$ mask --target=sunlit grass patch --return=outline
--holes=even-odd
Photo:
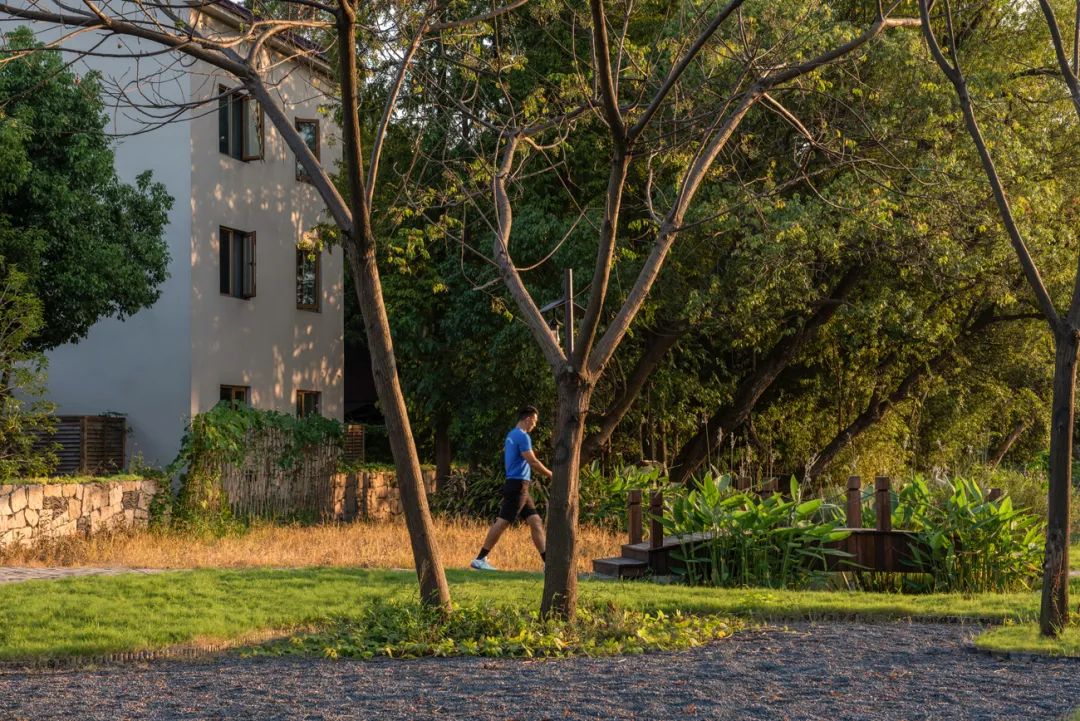
[[[1073,657],[1080,657],[1080,625],[1071,624],[1056,638],[1050,638],[1040,635],[1038,623],[1024,623],[996,627],[985,632],[975,639],[975,645],[982,650],[1003,653],[1017,653]],[[1075,713],[1070,719],[1080,719]]]

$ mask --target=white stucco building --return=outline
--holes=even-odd
[[[119,104],[112,110],[117,172],[126,183],[148,168],[175,199],[166,233],[171,260],[169,277],[156,304],[123,321],[111,319],[100,321],[84,340],[49,353],[49,395],[61,414],[86,415],[114,412],[126,414],[129,430],[126,455],[141,454],[147,463],[164,465],[175,456],[187,419],[228,397],[289,413],[317,411],[328,417],[343,417],[343,264],[341,248],[324,249],[315,260],[297,249],[304,233],[326,217],[318,192],[302,177],[293,154],[253,101],[233,91],[238,81],[208,65],[190,62],[180,70],[168,55],[161,58],[87,58],[75,66],[77,72],[91,66],[129,93],[190,105],[176,120],[145,133],[148,118]],[[339,132],[324,109],[332,85],[318,63],[274,60],[274,92],[323,163],[332,169],[340,153]],[[222,26],[240,19],[225,2],[192,15],[197,23]],[[71,42],[93,42],[87,35],[78,35]],[[121,39],[114,41],[135,48],[138,41]],[[147,64],[160,62],[159,73]]]

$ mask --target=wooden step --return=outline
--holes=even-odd
[[[638,578],[644,576],[649,564],[635,559],[623,557],[612,557],[603,559],[595,559],[593,563],[594,573],[615,578]]]
[[[622,544],[621,551],[623,556],[641,561],[648,562],[653,555],[666,554],[675,549],[679,548],[684,543],[708,540],[713,536],[709,533],[694,533],[682,537],[672,536],[665,536],[662,546],[658,548],[652,548],[650,540],[632,544]]]

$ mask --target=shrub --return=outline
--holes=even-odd
[[[9,482],[16,478],[30,476],[48,476],[57,465],[56,445],[48,440],[56,428],[52,414],[56,406],[42,398],[46,389],[46,360],[45,355],[29,348],[43,325],[41,302],[29,292],[27,277],[0,258],[0,482]]]
[[[609,476],[602,473],[597,463],[581,469],[579,489],[579,523],[617,530],[625,530],[627,498],[628,491],[634,489],[648,490],[659,487],[661,480],[659,468],[626,466]],[[486,520],[494,520],[501,502],[504,476],[488,468],[472,473],[456,472],[446,479],[430,500],[433,513],[448,517],[459,517]],[[530,492],[541,515],[545,514],[548,495],[548,481],[537,479],[530,485]]]
[[[538,619],[537,614],[509,604],[457,606],[447,615],[414,602],[378,600],[357,619],[335,619],[318,631],[247,651],[251,655],[280,655],[291,654],[318,655],[329,658],[385,656],[407,658],[426,656],[489,656],[560,657],[581,654],[594,656],[689,648],[726,637],[733,631],[728,622],[715,616],[693,616],[641,613],[612,606],[580,604],[574,623]]]
[[[937,499],[925,480],[917,475],[897,492],[893,515],[894,527],[915,531],[920,541],[915,550],[915,562],[930,568],[931,591],[972,593],[983,592],[1003,592],[1029,589],[1039,578],[1044,550],[1045,525],[1038,516],[1015,506],[1009,494],[992,502],[976,482],[966,479],[952,479],[948,484],[948,492]]]
[[[630,490],[642,490],[647,492],[658,489],[668,483],[658,466],[624,466],[616,469],[612,475],[604,475],[598,463],[594,462],[580,471],[579,518],[582,523],[614,530],[626,530],[628,494]]]
[[[762,498],[732,490],[730,475],[714,478],[709,474],[696,489],[679,491],[671,500],[663,521],[665,532],[685,539],[676,558],[684,563],[680,572],[689,583],[720,586],[757,586],[803,588],[822,575],[828,556],[847,556],[843,552],[825,547],[827,543],[845,538],[849,534],[839,530],[838,511],[819,498],[803,502],[798,498],[798,483],[792,479],[790,500],[778,494]]]
[[[482,469],[477,472],[454,472],[441,485],[438,491],[431,496],[430,503],[433,513],[446,517],[474,519],[492,521],[497,515],[502,497],[502,490],[505,479],[502,475],[488,469]],[[539,511],[543,515],[546,505],[546,487],[540,483],[533,483],[530,490]]]

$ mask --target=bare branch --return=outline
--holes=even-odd
[[[505,144],[498,167],[493,179],[493,192],[495,200],[497,226],[494,245],[494,259],[505,284],[515,301],[535,339],[552,368],[560,368],[567,362],[567,356],[559,345],[556,337],[544,320],[534,300],[527,290],[509,254],[509,241],[512,224],[512,206],[506,188],[506,182],[512,170],[519,138],[514,134],[504,138]]]
[[[955,62],[955,48],[953,54],[955,64],[950,64],[943,53],[930,23],[929,12],[929,0],[918,0],[922,22],[922,31],[934,60],[955,89],[967,129],[975,145],[1007,232],[1029,285],[1034,293],[1039,307],[1054,333],[1061,329],[1062,319],[1058,313],[1017,225],[999,175],[982,135],[981,130],[975,117],[965,78]],[[943,0],[948,14],[949,8],[948,0]]]
[[[631,142],[641,135],[683,73],[707,42],[732,12],[741,6],[745,0],[731,0],[717,15],[711,23],[699,36],[695,42],[672,69],[642,115],[630,129],[627,134]]]
[[[592,36],[595,59],[595,72],[599,82],[602,110],[610,128],[613,140],[618,148],[625,150],[626,142],[626,131],[615,90],[612,74],[610,51],[607,29],[607,21],[602,0],[590,0],[590,9],[592,17]]]
[[[426,33],[430,34],[487,21],[510,12],[527,4],[529,0],[516,0],[504,6],[496,8],[488,12],[460,20],[437,23],[430,24],[427,28]]]

